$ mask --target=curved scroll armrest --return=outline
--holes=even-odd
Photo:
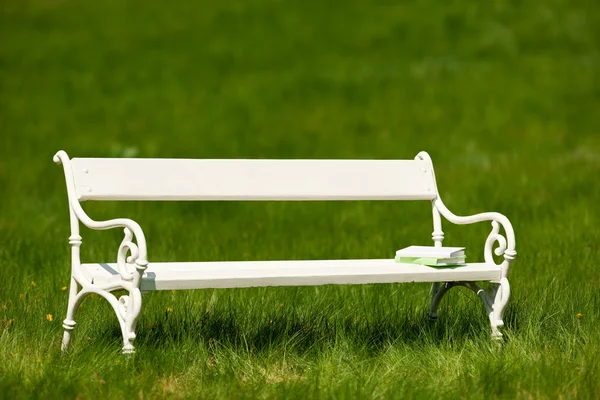
[[[486,241],[484,254],[486,262],[495,264],[492,255],[492,247],[494,242],[498,242],[500,246],[495,249],[494,253],[499,256],[503,255],[505,260],[502,264],[504,273],[506,273],[511,262],[515,259],[517,254],[515,250],[515,235],[512,225],[505,215],[495,212],[489,212],[481,213],[469,216],[457,216],[448,209],[439,197],[432,201],[436,209],[449,221],[456,224],[471,224],[486,221],[492,221],[492,230]],[[502,226],[506,235],[506,238],[499,233],[500,224]]]
[[[515,251],[515,237],[512,225],[505,215],[495,212],[490,212],[480,213],[469,216],[458,216],[451,212],[439,198],[434,199],[434,205],[443,216],[448,220],[456,224],[471,224],[486,221],[494,221],[502,225],[507,237],[507,249]]]
[[[134,262],[141,267],[146,267],[148,263],[147,258],[147,248],[144,234],[139,224],[131,219],[120,218],[104,221],[94,221],[87,215],[79,205],[80,212],[74,207],[74,211],[80,221],[89,228],[99,230],[106,230],[116,228],[125,228],[125,237],[123,241],[122,246],[126,245],[131,246],[132,244],[131,240],[134,236],[137,243],[137,252],[132,252],[132,256],[127,260],[130,262]]]
[[[494,243],[498,242],[499,246],[495,249],[494,253],[498,256],[504,256],[504,262],[500,265],[504,276],[506,275],[511,262],[515,259],[517,254],[515,250],[515,237],[512,225],[506,216],[496,212],[491,212],[481,213],[470,216],[457,216],[448,209],[438,196],[432,202],[435,209],[449,221],[458,224],[470,224],[485,221],[492,221],[492,230],[487,239],[485,245],[484,253],[486,263],[492,264],[496,264],[493,258],[492,249]],[[428,161],[433,172],[433,164],[431,158],[427,152],[420,151],[414,159]],[[500,224],[506,233],[506,238],[500,234]],[[438,219],[437,223],[440,224],[439,215],[434,211],[434,225],[436,217]],[[437,184],[435,181],[435,175],[433,175],[434,184],[437,192]]]
[[[135,251],[132,251],[131,262],[135,260],[135,264],[139,267],[143,269],[147,266],[147,250],[145,236],[139,224],[131,219],[124,218],[120,218],[103,221],[96,221],[90,218],[85,212],[81,206],[77,198],[73,175],[70,160],[66,152],[61,150],[52,158],[55,163],[63,165],[67,189],[69,203],[72,210],[80,222],[89,228],[99,230],[105,230],[115,228],[125,228],[125,238],[122,245],[131,248],[130,245],[136,247]],[[136,238],[137,246],[131,243],[132,235]]]

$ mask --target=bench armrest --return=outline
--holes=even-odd
[[[64,169],[68,197],[70,208],[72,214],[71,223],[72,233],[78,232],[77,222],[79,221],[89,228],[97,230],[105,230],[115,228],[124,228],[125,236],[119,248],[118,258],[119,271],[124,280],[133,280],[135,274],[127,269],[127,263],[131,264],[135,263],[137,269],[141,274],[146,268],[148,263],[147,258],[147,248],[144,234],[139,224],[131,219],[124,218],[120,218],[103,221],[95,221],[87,215],[81,206],[77,197],[70,160],[66,152],[61,150],[53,157],[53,161],[58,164],[62,164]],[[127,258],[128,252],[132,254]],[[77,235],[79,241],[82,239]],[[134,237],[136,243],[133,242]]]
[[[495,212],[490,212],[480,213],[469,216],[459,216],[451,212],[445,205],[439,197],[433,201],[434,207],[450,222],[461,225],[470,224],[486,221],[492,221],[492,229],[486,241],[484,252],[485,262],[491,264],[496,264],[492,254],[494,242],[498,242],[498,246],[493,252],[498,256],[504,256],[504,260],[501,265],[503,272],[503,276],[505,276],[512,261],[516,258],[515,243],[515,237],[512,225],[505,215]],[[500,233],[500,227],[501,225],[505,233],[506,237]]]

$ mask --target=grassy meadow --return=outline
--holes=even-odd
[[[3,0],[0,9],[0,398],[487,398],[600,398],[600,13],[598,1],[351,1],[345,2],[256,0],[223,2],[145,1]],[[108,303],[99,297],[86,298],[77,314],[72,351],[62,356],[60,350],[70,268],[68,208],[62,169],[51,162],[58,149],[80,157],[267,158],[411,158],[424,149],[432,155],[442,198],[451,211],[463,215],[492,210],[506,214],[515,227],[518,256],[509,275],[513,293],[505,315],[505,342],[500,349],[491,343],[484,307],[474,294],[463,288],[454,289],[443,299],[437,324],[428,323],[429,284],[398,284],[153,292],[145,295],[133,357],[122,356],[119,325]],[[392,257],[395,250],[412,244],[431,244],[431,214],[428,202],[383,202],[179,202],[89,202],[83,207],[96,220],[127,216],[140,223],[147,237],[150,261],[252,260]],[[82,261],[115,261],[122,230],[100,232],[83,229]],[[467,246],[470,260],[482,259],[489,223],[457,227],[445,222],[446,245]]]

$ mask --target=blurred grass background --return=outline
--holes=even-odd
[[[600,398],[599,270],[600,74],[600,7],[596,1],[349,1],[139,2],[110,0],[94,3],[53,0],[3,0],[0,5],[0,358],[0,397],[239,397],[324,398],[438,397],[511,398]],[[228,158],[411,158],[422,149],[432,154],[441,194],[449,208],[460,215],[490,210],[506,213],[516,229],[518,258],[511,271],[512,297],[505,318],[506,343],[501,350],[491,346],[484,308],[472,294],[457,288],[444,299],[438,324],[427,324],[428,285],[382,285],[299,288],[266,288],[153,293],[146,296],[133,359],[120,356],[120,331],[108,305],[99,298],[86,299],[78,315],[72,354],[59,355],[67,293],[60,289],[69,281],[68,212],[62,171],[50,161],[59,148],[74,156]],[[398,247],[430,243],[430,211],[427,202],[309,203],[89,203],[84,208],[96,219],[124,216],[137,220],[146,232],[151,260],[226,260],[391,257]],[[121,233],[83,231],[83,260],[114,260]],[[471,260],[480,257],[489,225],[460,227],[445,225],[447,245],[467,245]]]

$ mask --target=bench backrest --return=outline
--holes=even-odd
[[[76,191],[79,201],[90,200],[433,200],[437,195],[432,165],[429,160],[302,160],[232,159],[149,159],[101,158],[73,158],[71,162]]]

